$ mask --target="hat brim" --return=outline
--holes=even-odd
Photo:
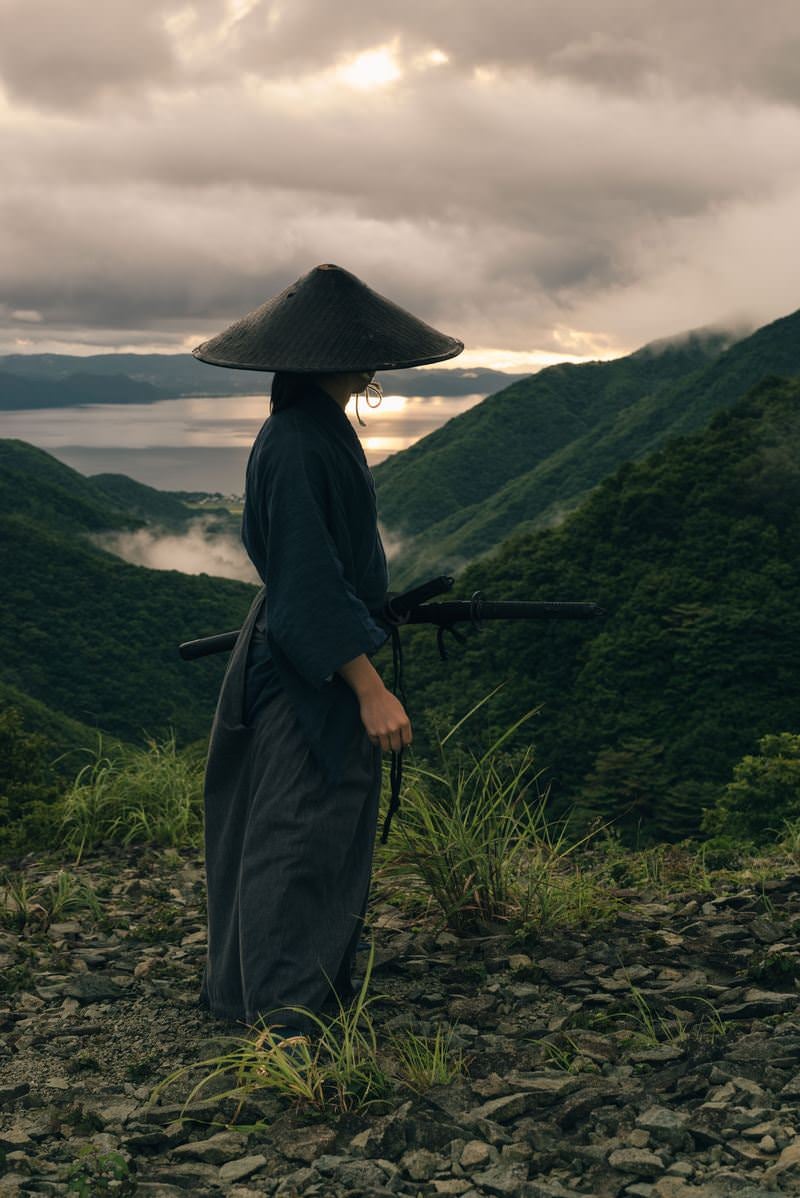
[[[199,361],[223,368],[308,374],[356,372],[402,369],[444,361],[456,356],[464,350],[464,343],[436,329],[379,294],[345,269],[330,264],[319,266],[212,339],[197,346],[192,352]]]

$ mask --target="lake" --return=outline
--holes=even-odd
[[[194,490],[239,494],[243,492],[245,467],[250,447],[270,408],[267,395],[227,397],[186,397],[149,404],[97,404],[66,408],[4,412],[0,417],[0,436],[29,441],[86,475],[105,472],[122,473],[162,490]],[[386,394],[379,408],[370,410],[361,398],[358,406],[366,427],[357,424],[353,400],[346,410],[359,436],[371,467],[484,399],[482,394],[454,397],[438,396],[412,397]]]

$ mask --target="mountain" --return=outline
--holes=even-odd
[[[90,537],[100,531],[143,526],[143,521],[107,495],[102,488],[40,450],[17,440],[0,441],[0,606],[4,614],[0,630],[0,683],[83,725],[100,728],[126,740],[141,741],[144,732],[159,733],[173,727],[182,742],[207,736],[225,661],[218,658],[190,665],[178,658],[178,642],[239,625],[255,591],[250,585],[218,578],[154,570],[128,564],[97,547]]]
[[[445,664],[437,659],[431,629],[406,629],[405,681],[418,752],[429,753],[435,727],[446,728],[495,685],[505,683],[482,722],[488,735],[506,727],[532,706],[543,705],[522,738],[532,738],[552,786],[549,814],[558,819],[574,806],[575,834],[597,816],[614,817],[628,837],[640,826],[660,840],[696,835],[703,809],[712,804],[737,762],[766,733],[798,730],[797,697],[800,679],[800,381],[769,378],[714,417],[703,431],[672,439],[641,462],[624,464],[557,528],[513,535],[493,554],[473,563],[460,576],[458,590],[465,598],[478,589],[486,598],[592,600],[602,604],[608,615],[592,622],[493,623],[454,650]]]
[[[188,354],[122,354],[113,353],[85,356],[52,354],[0,355],[0,409],[69,406],[76,404],[100,402],[153,402],[158,399],[192,396],[218,396],[268,394],[271,384],[272,373],[211,367]],[[397,370],[380,375],[386,393],[406,395],[443,396],[484,395],[522,376],[486,369],[443,368],[434,370]]]
[[[392,562],[392,581],[395,588],[446,570],[454,570],[490,551],[513,532],[555,525],[619,464],[645,456],[669,436],[701,427],[713,412],[732,403],[768,373],[800,374],[800,311],[731,344],[724,334],[696,333],[676,342],[658,342],[615,362],[554,367],[487,400],[374,469],[380,514],[388,533],[401,542],[399,552]]]
[[[30,377],[0,369],[0,411],[46,408],[58,408],[97,403],[152,403],[166,397],[166,393],[148,382],[138,381],[118,372],[99,375],[88,372],[74,372],[57,379]]]

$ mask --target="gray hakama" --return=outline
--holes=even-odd
[[[246,549],[265,584],[254,601],[228,663],[212,728],[205,783],[205,835],[209,943],[200,1001],[221,1017],[253,1023],[260,1017],[302,1026],[302,1019],[285,1008],[298,1005],[319,1013],[334,988],[347,998],[355,950],[367,904],[381,780],[381,750],[368,739],[354,691],[337,672],[340,666],[362,654],[372,655],[385,643],[390,630],[378,617],[389,584],[386,560],[378,529],[374,482],[356,433],[338,403],[310,381],[289,409],[271,414],[258,434],[248,461],[242,535]]]
[[[299,1005],[317,1012],[334,996],[328,980],[347,998],[352,968],[368,897],[381,779],[381,752],[360,724],[346,748],[341,778],[334,787],[327,782],[285,693],[273,697],[255,716],[251,727],[243,722],[247,652],[264,594],[263,588],[254,601],[231,656],[222,686],[211,734],[205,786],[205,858],[208,892],[208,953],[199,1000],[219,1016],[252,1024],[262,1015],[266,1021],[312,1028],[287,1007]]]

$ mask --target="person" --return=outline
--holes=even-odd
[[[262,582],[228,661],[211,730],[204,788],[208,947],[198,1001],[214,1014],[250,1025],[263,1021],[290,1035],[313,1032],[313,1022],[294,1007],[317,1013],[353,995],[352,970],[368,901],[384,752],[401,750],[412,743],[412,726],[401,701],[385,686],[371,659],[391,632],[380,614],[390,580],[378,526],[375,487],[361,443],[344,410],[350,397],[372,386],[375,372],[443,360],[462,352],[463,343],[430,327],[338,265],[319,265],[272,299],[193,351],[195,358],[213,365],[274,372],[270,411],[251,448],[246,474],[241,538]]]

